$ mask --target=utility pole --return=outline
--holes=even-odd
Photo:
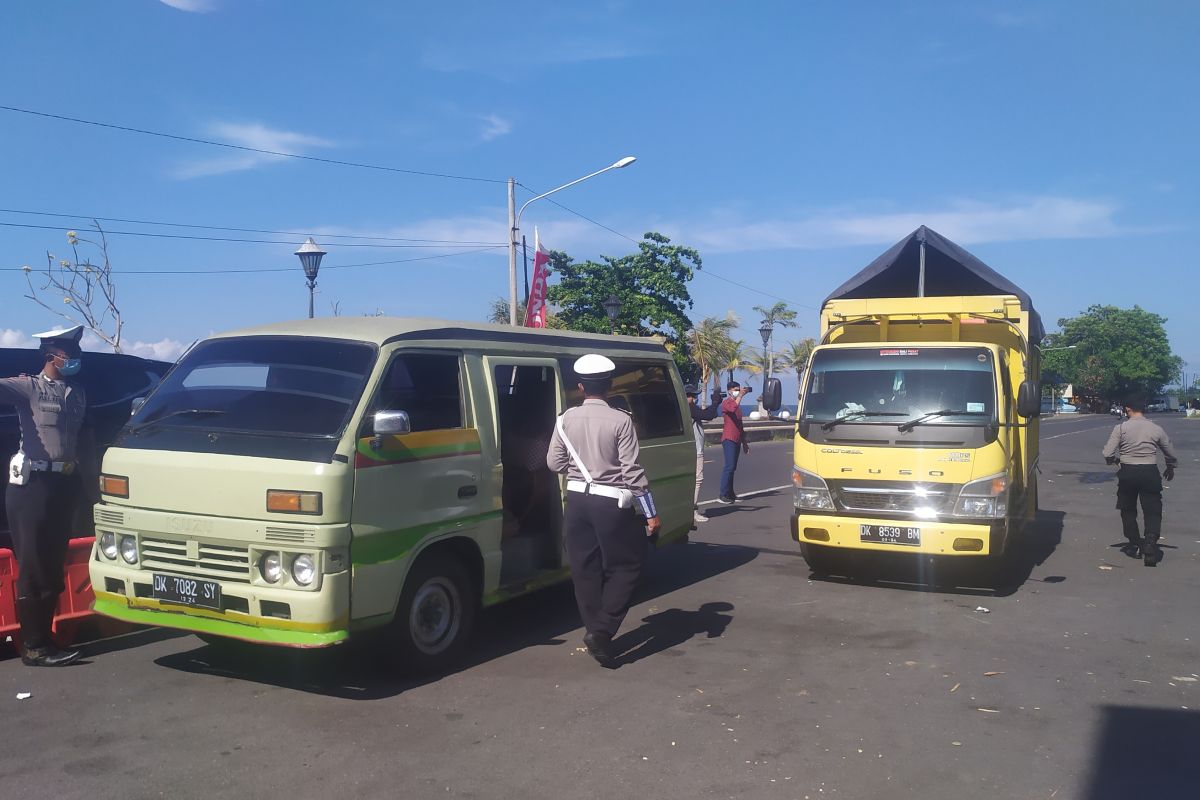
[[[508,181],[508,214],[509,230],[508,234],[509,254],[509,316],[510,326],[518,326],[517,315],[517,275],[516,268],[517,246],[516,235],[517,229],[516,224],[515,179],[510,177]]]

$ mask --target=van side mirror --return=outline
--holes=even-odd
[[[407,412],[400,410],[377,411],[373,418],[373,432],[375,436],[392,435],[402,435],[412,432],[411,422]]]
[[[146,402],[146,397],[142,396],[143,397],[136,397],[131,400],[130,409],[130,417],[134,416]]]
[[[775,378],[768,378],[763,389],[763,405],[766,410],[773,412],[777,411],[781,408],[782,394],[782,389],[781,382]]]
[[[1041,386],[1036,382],[1027,380],[1020,383],[1017,400],[1017,414],[1022,417],[1031,418],[1039,416],[1041,412]]]

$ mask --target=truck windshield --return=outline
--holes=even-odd
[[[367,344],[323,339],[264,337],[213,339],[194,348],[154,391],[120,435],[121,447],[219,453],[327,461],[358,403],[375,358],[375,348]]]
[[[982,425],[995,419],[997,398],[992,355],[988,350],[971,348],[903,348],[876,346],[869,348],[819,351],[812,357],[811,374],[801,413],[804,421],[823,423],[844,420],[845,424],[888,425],[894,428],[899,422],[926,417],[921,425]]]

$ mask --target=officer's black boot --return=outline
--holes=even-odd
[[[22,662],[29,666],[65,666],[77,660],[82,654],[76,650],[60,650],[54,641],[51,633],[54,613],[57,603],[57,595],[22,598],[33,605],[29,610],[37,628],[36,637],[38,647],[23,646],[22,651]]]
[[[1158,548],[1157,539],[1153,539],[1147,538],[1142,545],[1143,566],[1157,566],[1158,561],[1162,559],[1162,551]]]
[[[21,643],[20,652],[23,663],[32,666],[36,665],[36,659],[44,655],[47,642],[47,635],[43,628],[44,622],[40,599],[35,596],[19,596],[16,601],[16,608],[20,623],[21,637]]]

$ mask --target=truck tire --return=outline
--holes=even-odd
[[[387,631],[387,648],[389,660],[403,671],[420,674],[441,671],[453,664],[465,651],[475,621],[478,599],[468,571],[458,558],[447,552],[432,552],[419,557],[406,579],[394,618]]]

